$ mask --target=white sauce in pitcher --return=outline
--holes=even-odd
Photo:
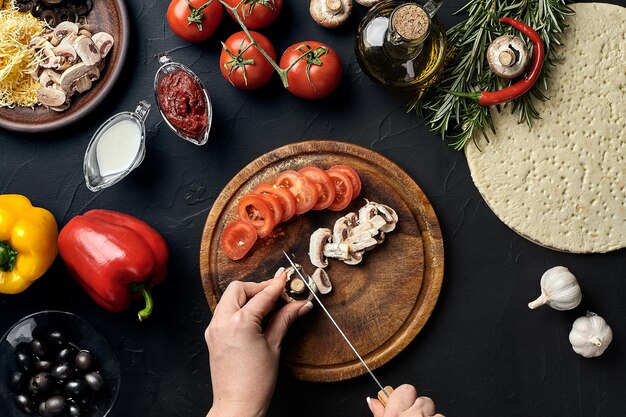
[[[114,174],[120,173],[130,168],[140,149],[142,132],[137,123],[131,120],[123,120],[116,123],[103,132],[97,144],[96,155],[101,177],[105,177]]]

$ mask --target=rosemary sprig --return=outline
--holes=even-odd
[[[450,145],[461,151],[470,140],[475,140],[479,134],[485,136],[488,130],[495,131],[489,108],[481,106],[474,100],[449,94],[450,91],[464,92],[492,91],[505,87],[515,81],[504,81],[491,72],[485,58],[486,49],[491,41],[503,34],[519,34],[511,27],[499,24],[498,19],[505,16],[519,20],[534,28],[540,35],[546,47],[546,57],[540,77],[528,93],[512,102],[511,113],[517,113],[519,122],[526,122],[529,126],[540,116],[533,103],[533,99],[546,100],[545,93],[551,73],[558,61],[557,46],[561,44],[561,37],[566,26],[566,17],[574,13],[565,3],[565,0],[470,0],[458,13],[467,12],[468,18],[447,31],[449,54],[447,63],[438,86],[419,94],[409,105],[409,110],[416,110],[419,115],[425,116],[432,131],[441,135],[444,140],[448,136],[454,140]],[[459,129],[459,133],[453,135],[447,133],[452,129]]]

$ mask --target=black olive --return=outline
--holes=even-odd
[[[67,340],[64,334],[60,331],[56,330],[51,330],[53,331],[48,332],[46,338],[49,344],[53,347],[60,349],[67,345]],[[42,14],[42,19],[44,19],[43,12]]]
[[[14,350],[15,355],[19,354],[20,353],[24,353],[30,355],[32,354],[32,350],[31,343],[19,343],[15,348],[15,352]]]
[[[48,415],[53,416],[57,416],[61,415],[65,411],[66,401],[64,397],[60,396],[54,396],[47,399],[45,403],[45,410]]]
[[[43,395],[47,395],[54,387],[52,379],[50,374],[45,372],[41,372],[36,375],[31,379],[30,384],[33,388],[33,392],[39,393]]]
[[[86,382],[92,390],[97,392],[101,390],[103,388],[104,384],[104,380],[102,376],[97,372],[93,372],[86,374],[84,378]]]
[[[44,359],[48,357],[50,350],[47,344],[43,341],[39,339],[33,339],[31,343],[32,353],[40,359]]]
[[[62,381],[67,379],[73,374],[74,370],[70,363],[66,362],[60,362],[54,367],[51,373],[53,377]]]
[[[47,413],[46,406],[46,402],[44,401],[40,403],[38,407],[38,412],[41,417],[48,417],[51,415]]]
[[[16,405],[19,410],[25,413],[30,414],[34,411],[34,405],[30,399],[25,395],[18,395],[13,398],[15,399],[14,400]]]
[[[41,16],[41,14],[44,9],[44,8],[41,3],[38,3],[38,2],[32,7],[31,12],[32,16],[37,18]]]
[[[56,360],[61,362],[69,362],[74,363],[77,352],[77,349],[72,346],[68,346],[60,351],[57,356]]]
[[[70,403],[68,406],[68,415],[71,417],[81,417],[83,416],[83,412],[80,406],[76,404]]]
[[[16,369],[11,375],[9,381],[9,389],[14,393],[20,393],[24,391],[26,387],[27,381],[28,383],[26,374]]]
[[[51,370],[52,366],[52,362],[47,360],[40,360],[35,362],[35,370],[41,372],[46,371],[46,372]]]
[[[65,392],[67,396],[73,399],[83,398],[82,397],[87,394],[88,388],[87,383],[82,379],[71,380],[65,384]]]
[[[33,355],[22,352],[18,352],[15,357],[16,364],[19,370],[26,372],[24,373],[29,373],[33,371],[34,365],[34,360]]]
[[[32,1],[27,1],[23,3],[16,3],[16,5],[18,9],[19,12],[27,12],[31,10],[31,9],[34,5],[34,1],[30,0]]]
[[[75,360],[75,364],[77,368],[81,371],[86,372],[90,370],[94,367],[95,361],[94,357],[90,352],[86,350],[82,350],[76,355]]]

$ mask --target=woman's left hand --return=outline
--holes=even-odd
[[[264,317],[270,313],[284,288],[286,280],[284,268],[279,268],[273,279],[259,283],[234,281],[228,286],[216,308],[212,319],[205,333],[205,338],[209,349],[211,374],[214,399],[208,417],[218,416],[259,417],[264,416],[271,400],[276,381],[282,340],[291,324],[299,317],[312,309],[312,303],[296,302],[285,305],[272,316],[264,332],[261,324]]]

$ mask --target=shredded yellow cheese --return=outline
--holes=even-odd
[[[45,30],[45,23],[34,17],[29,13],[21,13],[14,9],[1,9],[0,14],[0,107],[28,106],[32,107],[38,103],[37,92],[40,86],[37,80],[33,79],[29,73],[37,69],[39,58],[28,45],[29,41],[34,37],[39,35]]]

